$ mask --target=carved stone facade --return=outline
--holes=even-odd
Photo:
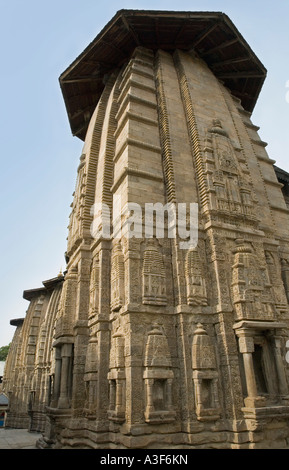
[[[91,45],[60,78],[73,132],[84,140],[70,220],[65,275],[43,284],[44,288],[26,293],[30,306],[24,320],[14,321],[17,327],[7,363],[4,390],[11,402],[6,424],[43,431],[38,447],[67,448],[242,448],[289,447],[289,373],[285,348],[289,339],[289,213],[287,197],[289,174],[274,167],[250,117],[266,72],[229,19],[219,13],[133,12],[124,10],[118,13]],[[145,204],[198,203],[198,246],[181,247],[181,236],[168,237],[168,220],[165,216],[164,237],[157,236],[156,221],[148,238],[143,230],[144,215],[127,213],[128,204],[136,204],[144,211]],[[92,217],[91,206],[105,203],[107,225]],[[116,230],[113,209],[115,198],[121,201],[119,219],[124,231]],[[246,67],[238,58],[248,56]],[[134,230],[135,237],[127,237],[127,230]],[[145,33],[155,27],[154,35]]]
[[[64,277],[60,274],[57,278],[43,282],[43,288],[24,291],[24,298],[30,302],[25,318],[12,320],[11,323],[16,329],[6,363],[6,372],[4,378],[3,386],[9,399],[9,411],[6,422],[6,427],[27,428],[32,431],[40,432],[45,430],[46,412],[45,407],[51,398],[54,382],[55,354],[52,347],[54,328]]]

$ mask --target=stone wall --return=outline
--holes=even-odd
[[[288,447],[289,432],[288,423],[289,411],[288,366],[285,359],[289,324],[288,300],[289,296],[289,212],[271,160],[254,124],[238,98],[218,80],[205,61],[194,52],[186,50],[163,51],[139,46],[123,65],[106,77],[105,87],[90,121],[80,161],[69,227],[66,275],[49,293],[33,294],[27,315],[15,338],[9,359],[11,363],[6,379],[6,390],[12,392],[10,418],[16,424],[21,415],[32,429],[43,429],[44,402],[47,406],[45,430],[38,447],[71,448],[234,448]],[[135,238],[128,237],[126,230],[132,230],[131,216],[126,209],[128,203],[137,203],[144,212],[146,203],[198,203],[198,246],[182,248],[183,237],[169,238],[166,218],[165,236],[146,237],[142,229],[143,219],[134,219]],[[113,196],[121,201],[121,223],[123,231],[111,236],[92,236],[104,226],[94,221],[94,233],[90,230],[92,222],[91,206],[96,203],[107,204],[112,227]],[[30,422],[22,406],[29,404]]]
[[[45,407],[49,403],[53,378],[52,371],[54,356],[52,345],[55,318],[57,313],[59,299],[63,280],[63,276],[44,282],[44,287],[39,289],[24,292],[24,297],[30,302],[25,318],[10,321],[16,328],[7,359],[3,384],[3,389],[9,399],[9,410],[6,421],[6,427],[21,428],[26,428],[32,431],[44,431],[45,425]]]

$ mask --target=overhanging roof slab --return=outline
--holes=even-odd
[[[142,46],[155,51],[159,49],[170,51],[177,49],[195,52],[205,61],[215,74],[233,94],[239,98],[245,110],[252,112],[266,77],[266,70],[243,37],[231,21],[228,16],[220,12],[196,12],[120,10],[76,60],[62,74],[59,79],[66,107],[71,128],[73,134],[84,140],[90,119],[104,88],[104,80],[107,75],[128,61],[137,46]]]

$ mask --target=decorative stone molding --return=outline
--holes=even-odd
[[[282,332],[286,325],[284,323],[265,321],[240,321],[233,327],[238,338],[239,350],[242,357],[247,397],[244,398],[245,407],[243,410],[246,416],[255,415],[255,408],[277,408],[289,404],[289,394],[284,361],[282,358],[281,346],[284,339]]]
[[[234,307],[235,307],[236,319],[265,320],[274,320],[275,316],[275,312],[272,294],[272,287],[265,264],[262,264],[253,252],[252,246],[243,240],[237,240],[237,246],[235,250],[234,261],[232,268],[232,288]]]
[[[153,240],[148,240],[146,249],[144,253],[143,266],[142,272],[143,286],[143,293],[142,297],[143,301],[143,304],[156,305],[167,305],[166,288],[166,281],[165,268],[164,264],[163,257],[158,248]]]
[[[283,258],[281,261],[281,266],[282,278],[286,294],[288,303],[289,305],[289,257],[287,258]]]
[[[198,305],[207,306],[207,299],[206,284],[203,272],[199,253],[197,248],[194,249],[191,249],[187,252],[185,264],[186,283],[187,287],[187,301],[188,305],[194,306]]]
[[[111,279],[111,307],[112,311],[118,311],[124,304],[124,258],[120,240],[115,245],[112,251],[112,256]]]
[[[192,348],[192,361],[193,377],[195,396],[195,400],[197,419],[200,421],[217,421],[220,417],[220,406],[218,392],[218,373],[216,367],[216,359],[213,345],[211,339],[203,327],[203,325],[199,323],[194,333]]]
[[[249,118],[267,72],[224,13],[132,11],[121,10],[60,78],[74,134],[85,141],[79,165],[68,233],[67,266],[61,294],[54,292],[55,279],[39,290],[26,291],[23,297],[31,302],[22,326],[17,319],[17,334],[11,347],[3,384],[9,395],[8,425],[44,431],[40,446],[95,448],[176,448],[286,446],[289,441],[288,375],[289,367],[286,363],[286,345],[289,340],[289,235],[287,193],[276,180],[289,179],[286,172],[277,173]],[[115,196],[120,198],[122,227],[130,229],[133,217],[125,210],[131,202],[144,209],[146,204],[199,203],[199,243],[197,249],[181,250],[179,230],[177,238],[170,238],[166,229],[163,237],[149,239],[140,229],[147,218],[135,217],[135,230],[141,237],[126,237],[115,223],[115,210],[109,213],[111,236],[93,237],[102,227],[90,207],[105,203],[111,210]]]
[[[108,415],[109,419],[117,423],[123,423],[125,420],[125,387],[126,381],[125,366],[124,353],[125,339],[122,333],[117,331],[112,337],[112,341],[110,357],[110,370],[108,377],[110,388],[110,397]]]
[[[159,424],[173,422],[176,416],[172,401],[172,387],[174,375],[172,369],[171,359],[167,339],[159,325],[155,324],[152,329],[148,334],[145,351],[144,364],[145,369],[143,377],[145,382],[146,408],[145,409],[145,422],[153,424]]]

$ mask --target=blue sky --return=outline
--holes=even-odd
[[[236,1],[216,0],[191,1],[181,0],[111,1],[105,3],[94,0],[0,0],[0,28],[1,72],[0,76],[1,198],[0,212],[1,228],[0,258],[1,262],[0,301],[0,347],[12,340],[14,329],[9,323],[10,319],[24,317],[29,303],[22,298],[23,290],[42,286],[42,281],[56,276],[61,268],[65,269],[64,253],[66,249],[67,228],[78,163],[83,144],[78,138],[72,137],[58,81],[59,76],[94,38],[117,11],[122,8],[199,11],[222,11],[228,15],[268,70],[268,76],[253,115],[253,123],[261,127],[259,134],[269,144],[267,148],[270,157],[276,160],[278,165],[289,171],[289,105],[286,101],[286,84],[289,79],[289,34],[288,30],[289,4],[286,0],[269,1],[251,0]]]

